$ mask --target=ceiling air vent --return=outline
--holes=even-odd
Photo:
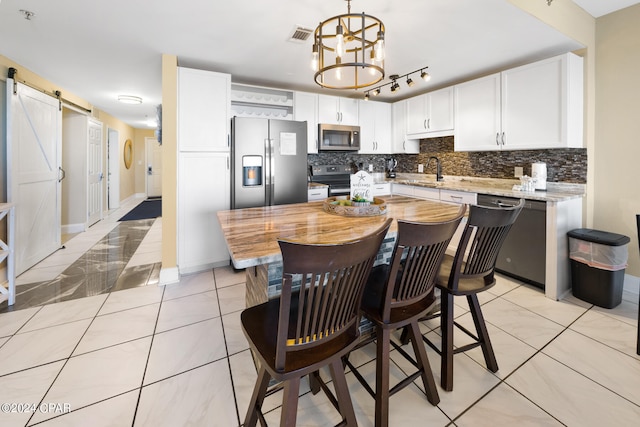
[[[299,43],[305,42],[310,37],[314,30],[298,25],[296,25],[293,30],[289,38],[289,41]]]

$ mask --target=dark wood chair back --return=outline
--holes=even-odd
[[[452,268],[448,282],[448,288],[456,292],[460,278],[484,278],[486,286],[494,284],[494,270],[498,254],[505,239],[512,225],[516,220],[526,202],[522,198],[516,206],[502,207],[488,207],[475,205],[471,206],[467,222],[455,255]]]
[[[462,205],[456,217],[448,221],[433,223],[421,223],[398,220],[398,235],[390,267],[389,277],[383,292],[383,301],[381,317],[384,322],[389,322],[392,309],[413,304],[425,298],[434,288],[439,269],[450,241],[461,221],[467,209],[467,205]]]
[[[349,343],[358,337],[360,317],[359,309],[364,287],[379,249],[393,219],[387,219],[382,227],[375,232],[360,239],[340,244],[307,244],[284,240],[278,240],[283,258],[283,278],[277,338],[275,368],[279,370],[283,369],[290,354],[324,344],[331,340],[344,340]]]

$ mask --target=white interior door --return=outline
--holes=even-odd
[[[102,219],[102,203],[103,197],[102,182],[103,178],[102,153],[102,123],[89,118],[88,123],[87,172],[88,176],[87,197],[87,225],[90,226]]]
[[[162,194],[161,170],[162,166],[162,151],[161,146],[155,138],[145,138],[146,175],[146,189],[147,197],[160,197]]]
[[[19,83],[14,86],[14,79],[7,79],[7,192],[8,200],[15,203],[15,274],[20,274],[59,248],[61,244],[61,181],[62,177],[61,158],[62,113],[60,104],[57,99]]]
[[[112,129],[108,129],[108,175],[107,179],[108,193],[108,209],[111,210],[119,208],[119,156],[120,152],[119,145],[119,131]]]

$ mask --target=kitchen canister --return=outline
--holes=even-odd
[[[532,163],[532,177],[535,181],[535,190],[546,191],[547,173],[546,163],[541,162]]]

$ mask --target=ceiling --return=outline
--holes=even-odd
[[[314,29],[320,21],[347,11],[344,0],[223,1],[219,0],[155,0],[151,2],[116,0],[98,2],[82,0],[0,0],[0,54],[58,85],[57,89],[70,92],[86,100],[96,107],[136,128],[147,128],[149,119],[155,118],[156,106],[161,103],[161,58],[164,53],[178,56],[178,65],[230,73],[234,82],[360,97],[364,92],[323,90],[314,83],[310,62],[312,39],[302,43],[287,41],[296,25]],[[582,46],[542,23],[505,0],[407,0],[401,3],[384,0],[352,0],[352,12],[364,12],[382,19],[386,28],[386,74],[404,74],[428,65],[432,80],[428,83],[421,82],[410,89],[403,84],[400,91],[392,96],[386,87],[379,99],[389,101],[440,87],[511,66],[574,50]],[[632,2],[621,0],[574,0],[587,10],[602,14],[601,3],[623,7]],[[128,105],[117,102],[117,95],[134,95],[144,99],[141,105]],[[29,21],[19,12],[20,8],[35,13]]]

